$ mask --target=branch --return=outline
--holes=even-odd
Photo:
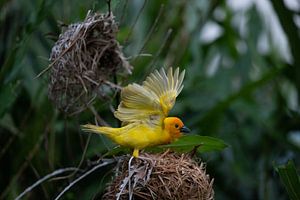
[[[25,189],[19,196],[17,196],[15,200],[18,200],[22,198],[25,194],[29,192],[37,186],[39,185],[48,179],[63,173],[70,171],[76,171],[79,169],[72,167],[67,168],[59,169],[47,175],[40,179],[30,186]]]
[[[98,123],[102,126],[110,126],[104,119],[103,120],[92,105],[88,107],[94,115],[97,120]]]
[[[100,168],[113,163],[117,161],[114,159],[105,159],[107,160],[102,163],[97,165],[90,170],[83,174],[83,175],[76,179],[72,182],[66,187],[65,187],[63,191],[59,193],[59,195],[54,199],[56,200],[60,199],[63,195],[66,192],[78,182],[82,179],[84,178],[99,168]]]
[[[12,187],[12,186],[22,174],[26,169],[28,167],[28,163],[31,161],[38,151],[40,146],[44,139],[44,134],[41,134],[39,138],[33,148],[28,154],[25,159],[25,160],[17,172],[12,178],[9,183],[8,183],[0,196],[0,199],[4,199],[4,198],[10,190]],[[45,131],[47,131],[49,124],[47,124]]]

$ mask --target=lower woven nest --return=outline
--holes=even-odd
[[[174,153],[167,152],[162,154],[141,154],[139,159],[133,158],[135,159],[124,158],[116,168],[116,176],[112,183],[108,186],[102,199],[121,199],[119,200],[128,199],[163,199],[167,200],[172,199],[192,199],[209,200],[214,199],[213,180],[206,173],[204,162],[199,164],[187,154],[181,154],[181,155]],[[130,170],[128,170],[128,166],[130,166]]]

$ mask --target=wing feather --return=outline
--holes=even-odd
[[[183,87],[182,83],[185,75],[185,71],[182,71],[179,75],[179,68],[176,69],[174,73],[171,67],[168,71],[167,74],[163,68],[160,71],[156,70],[148,76],[142,85],[135,84],[131,84],[126,87],[122,89],[121,96],[121,102],[115,114],[116,117],[126,124],[138,121],[145,121],[149,122],[153,124],[160,124],[167,115],[174,105],[176,98],[179,94]]]

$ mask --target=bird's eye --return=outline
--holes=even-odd
[[[180,126],[177,124],[175,124],[175,128],[178,128]]]

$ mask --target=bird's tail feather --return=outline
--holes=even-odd
[[[112,135],[114,134],[113,132],[113,128],[109,127],[100,127],[95,125],[87,124],[85,125],[81,125],[81,129],[86,132],[90,132],[100,134],[108,135]]]

